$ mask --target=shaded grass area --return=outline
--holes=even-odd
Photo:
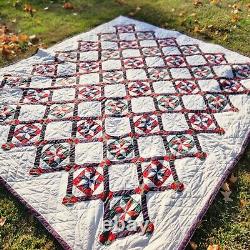
[[[178,30],[194,37],[219,44],[246,55],[250,55],[250,45],[247,41],[249,40],[250,28],[249,10],[247,6],[248,1],[238,1],[226,0],[218,5],[212,5],[207,1],[203,1],[202,5],[194,6],[193,1],[173,0],[129,0],[125,1],[105,0],[72,0],[74,10],[66,10],[62,8],[63,2],[58,0],[53,2],[46,0],[41,1],[35,0],[29,1],[36,10],[33,17],[23,11],[22,1],[13,8],[14,1],[0,0],[0,23],[5,23],[13,31],[30,35],[36,34],[45,46],[49,46],[75,34],[89,30],[94,27],[121,15],[132,16],[133,18],[154,24],[165,28]],[[208,211],[201,225],[196,231],[193,239],[198,245],[198,249],[206,249],[210,243],[219,244],[225,249],[248,249],[250,236],[249,202],[250,178],[249,166],[250,158],[250,149],[248,148],[242,159],[237,166],[236,171],[239,176],[239,180],[232,188],[232,194],[233,202],[224,203],[221,193],[217,195],[215,201]],[[7,218],[5,225],[0,228],[0,248],[6,249],[61,249],[57,242],[46,231],[43,227],[25,208],[2,187],[0,187],[0,215]],[[7,65],[17,60],[30,56],[37,49],[33,47],[11,60],[0,58],[0,66]],[[237,14],[231,13],[236,10],[231,6],[237,2],[241,4]],[[48,6],[48,10],[43,9]]]

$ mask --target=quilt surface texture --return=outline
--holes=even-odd
[[[215,45],[205,43],[177,32],[163,29],[124,17],[119,17],[92,30],[69,39],[46,50],[41,50],[30,58],[0,70],[0,173],[1,183],[32,210],[45,227],[55,236],[65,249],[83,250],[90,249],[162,249],[167,250],[184,249],[198,222],[247,143],[250,121],[249,110],[250,62],[248,58]]]

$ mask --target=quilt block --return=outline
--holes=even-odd
[[[1,134],[0,171],[1,182],[33,211],[44,225],[59,241],[65,249],[183,249],[190,238],[196,224],[204,213],[210,202],[246,144],[249,132],[250,59],[227,50],[219,46],[207,44],[173,31],[169,31],[124,17],[120,17],[89,32],[72,38],[17,64],[0,70],[1,79],[0,130]]]

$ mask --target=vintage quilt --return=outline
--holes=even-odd
[[[30,208],[47,229],[52,233],[65,249],[83,250],[90,249],[162,249],[167,250],[184,249],[196,226],[208,207],[211,201],[246,146],[249,132],[249,117],[250,59],[216,45],[209,44],[189,37],[178,32],[166,30],[124,17],[119,17],[110,22],[58,44],[47,50],[41,50],[30,58],[0,70],[0,178],[3,185]]]

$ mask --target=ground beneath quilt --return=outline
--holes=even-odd
[[[168,31],[126,18],[120,17],[89,32],[64,42],[28,60],[2,70],[0,117],[1,160],[0,173],[1,179],[13,193],[30,206],[44,224],[62,244],[65,249],[174,249],[183,248],[209,201],[234,163],[245,143],[249,130],[249,104],[250,68],[249,59],[215,45],[206,44],[173,31]]]

